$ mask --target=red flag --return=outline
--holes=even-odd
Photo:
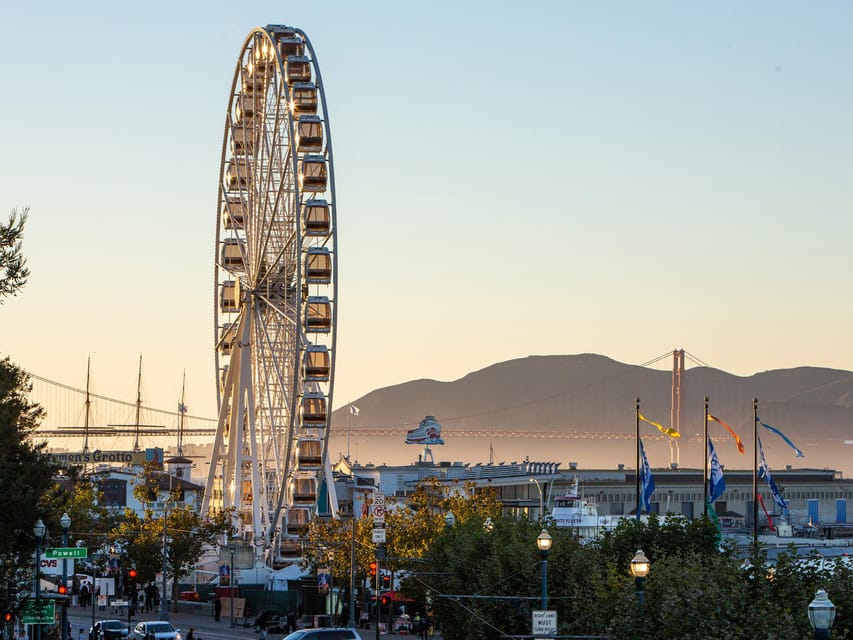
[[[768,528],[772,531],[776,531],[771,517],[767,511],[762,497],[758,492],[757,497],[758,501],[762,508],[768,520]]]
[[[741,454],[744,454],[744,445],[739,437],[732,428],[723,421],[709,413],[708,418],[720,424],[725,427],[734,438],[737,444],[737,448]]]

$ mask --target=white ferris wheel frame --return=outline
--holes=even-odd
[[[328,455],[336,348],[338,260],[334,165],[326,98],[315,50],[303,30],[278,24],[253,29],[244,41],[232,81],[220,160],[214,268],[214,315],[218,418],[202,511],[233,508],[238,532],[253,544],[256,561],[274,558],[280,542],[291,530],[289,519],[316,515],[319,490],[324,478],[332,516],[338,509]],[[290,77],[307,70],[315,90],[316,116],[297,118],[299,85]],[[327,203],[328,234],[306,232],[306,203]],[[309,440],[322,443],[322,463],[306,471],[301,468],[296,445]],[[306,352],[313,349],[327,353],[328,376],[318,378],[305,375]],[[314,131],[322,130],[320,151],[300,151],[296,137],[310,120]],[[325,418],[306,423],[305,408],[309,399],[323,405]],[[306,504],[306,493],[296,495],[291,488],[298,482],[315,489],[314,505]],[[326,181],[301,188],[307,173],[320,172],[324,162]],[[317,279],[308,267],[311,253],[329,268]],[[311,322],[312,308],[329,322],[320,332]],[[286,48],[295,46],[297,55],[284,56]]]

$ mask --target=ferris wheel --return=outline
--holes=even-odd
[[[298,28],[269,24],[251,31],[243,44],[229,94],[220,166],[214,270],[216,366],[219,415],[202,511],[232,508],[242,537],[254,545],[256,560],[276,561],[299,555],[298,535],[317,513],[336,513],[337,505],[327,452],[334,376],[337,296],[336,205],[331,141],[325,95],[315,52],[306,34]]]

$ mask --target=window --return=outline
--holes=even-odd
[[[122,507],[127,506],[127,482],[124,480],[110,478],[103,481],[100,488],[103,495],[103,502],[104,506],[113,507]]]

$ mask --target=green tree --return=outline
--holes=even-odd
[[[177,605],[179,581],[191,573],[206,546],[215,546],[223,536],[230,536],[233,532],[230,512],[221,511],[204,518],[189,505],[173,504],[168,508],[165,516],[147,507],[141,517],[131,509],[126,509],[122,520],[111,532],[113,538],[122,542],[129,561],[137,570],[139,583],[152,581],[162,568],[163,528],[165,524],[167,541],[167,580],[172,580],[172,602]]]
[[[6,358],[0,361],[0,441],[3,445],[0,449],[0,502],[5,512],[0,520],[0,584],[22,585],[31,580],[32,572],[31,556],[37,545],[32,532],[36,520],[41,518],[48,522],[45,511],[40,508],[40,499],[51,485],[55,467],[44,454],[45,442],[33,443],[31,439],[42,418],[43,409],[29,400],[31,385],[27,374]],[[7,589],[0,589],[0,599],[6,600]]]
[[[26,208],[19,214],[16,208],[10,212],[8,223],[0,223],[0,305],[6,296],[16,295],[18,290],[25,285],[30,274],[29,270],[26,266],[26,262],[22,252],[22,240],[24,227],[30,210]]]

